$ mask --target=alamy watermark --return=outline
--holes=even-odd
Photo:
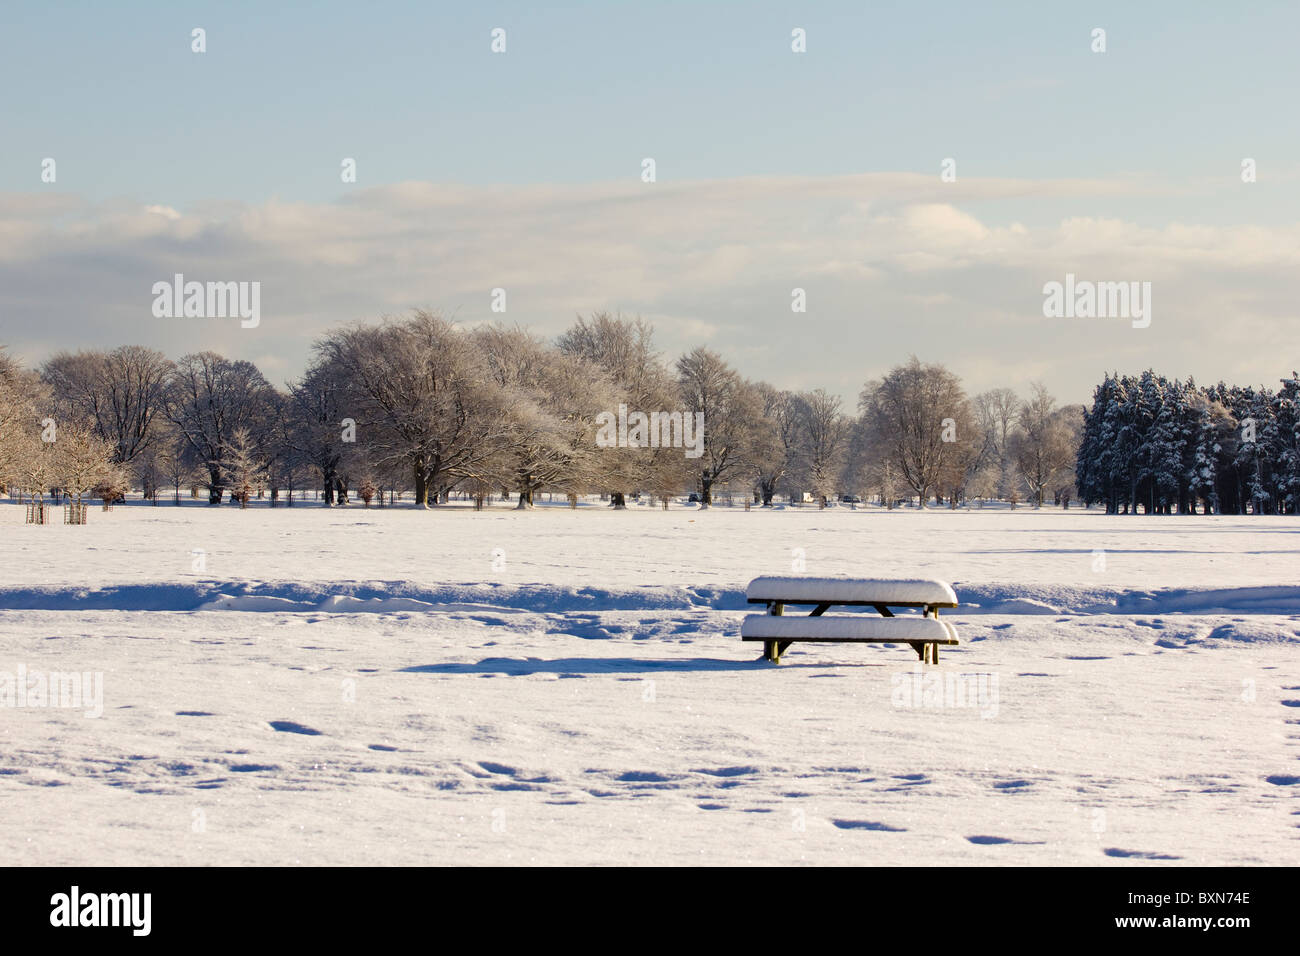
[[[950,672],[924,671],[918,666],[907,672],[895,673],[891,679],[891,703],[895,709],[978,709],[982,718],[996,718],[999,708],[998,674],[994,673],[981,673],[965,674]]]
[[[59,708],[82,709],[86,718],[99,718],[103,712],[103,672],[54,672],[28,671],[25,664],[19,663],[15,672],[0,671],[0,708]]]
[[[1132,328],[1146,328],[1150,326],[1152,315],[1152,283],[1148,281],[1096,282],[1085,280],[1076,281],[1074,273],[1067,273],[1064,282],[1050,281],[1043,286],[1043,316],[1050,318],[1119,318],[1132,320]]]
[[[186,282],[183,274],[177,273],[172,282],[162,281],[154,283],[151,290],[154,296],[152,315],[157,318],[241,318],[241,328],[256,328],[260,322],[260,281],[211,281],[204,283],[196,281]]]
[[[639,411],[628,412],[626,404],[619,404],[617,414],[607,411],[599,413],[595,420],[597,425],[596,444],[603,448],[617,447],[622,448],[684,448],[686,458],[698,458],[702,456],[704,443],[704,412],[691,413],[658,411],[647,414]]]
[[[68,893],[57,893],[50,897],[51,910],[49,921],[52,927],[129,927],[135,937],[149,936],[151,931],[151,892],[105,893],[82,892],[79,886],[73,884]]]

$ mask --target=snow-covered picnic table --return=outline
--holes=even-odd
[[[796,641],[838,643],[908,643],[924,663],[938,663],[938,645],[957,645],[956,628],[938,618],[939,608],[957,607],[956,595],[949,584],[935,579],[877,579],[873,578],[764,576],[752,580],[747,589],[747,602],[767,604],[767,613],[747,616],[742,624],[742,640],[764,642],[764,659],[777,663],[788,646]],[[874,608],[882,616],[878,618],[859,615],[822,616],[833,606]],[[809,616],[786,617],[783,613],[785,605],[814,605]],[[921,615],[895,616],[893,608],[913,608],[921,610]]]

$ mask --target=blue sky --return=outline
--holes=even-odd
[[[1232,175],[1242,155],[1260,156],[1274,172],[1300,161],[1300,128],[1293,121],[1300,4],[1261,4],[1225,12],[1222,4],[1042,3],[426,3],[8,4],[0,52],[0,75],[6,88],[4,182],[22,187],[41,156],[63,156],[61,186],[94,198],[127,197],[178,206],[215,197],[327,200],[341,193],[336,156],[359,159],[362,184],[416,180],[468,183],[575,183],[625,178],[644,154],[656,157],[663,177],[701,179],[756,175],[823,175],[881,170],[931,172],[942,157],[956,157],[962,175],[1047,178],[1143,175],[1173,179]],[[808,30],[809,53],[791,55],[788,36],[793,25]],[[191,54],[188,34],[194,25],[208,30],[208,53]],[[507,29],[507,54],[490,54],[489,31]],[[1091,53],[1090,30],[1107,29],[1108,52]],[[1284,216],[1271,202],[1251,213]]]
[[[10,201],[10,230],[36,230],[87,286],[78,304],[104,300],[120,339],[138,338],[133,309],[109,284],[94,292],[88,279],[125,255],[145,280],[149,250],[162,268],[215,266],[239,218],[269,206],[335,210],[403,182],[476,190],[486,199],[500,189],[574,189],[550,214],[563,218],[600,201],[582,192],[605,184],[637,184],[642,157],[656,158],[658,185],[748,182],[752,189],[736,201],[763,230],[766,180],[777,195],[790,180],[839,182],[851,204],[859,174],[937,177],[941,160],[955,157],[961,184],[1013,182],[1022,188],[954,190],[949,206],[990,229],[1058,230],[1070,220],[1123,222],[1131,249],[1168,229],[1293,230],[1300,216],[1300,126],[1294,122],[1300,4],[1128,3],[314,3],[116,3],[8,4],[0,15],[0,77],[7,99],[0,125],[0,194]],[[664,347],[686,346],[687,329],[745,330],[752,289],[734,288],[603,296],[589,305],[664,316]],[[205,243],[155,236],[141,246],[60,247],[58,230],[104,223],[128,207],[157,207],[205,223]],[[55,341],[28,328],[72,321],[50,311],[70,304],[32,286],[0,297],[0,339],[37,361]],[[361,317],[407,301],[485,319],[471,292],[419,283],[366,309],[365,288],[330,320]],[[976,299],[1022,261],[996,262],[984,241],[980,268],[932,275],[936,294]],[[509,318],[550,331],[583,302],[575,288],[572,304],[548,300]],[[843,330],[856,303],[878,299],[878,288],[835,287],[827,329]],[[279,358],[291,372],[300,342],[272,341],[273,327],[259,343],[237,340],[225,350]],[[792,243],[827,220],[782,217]],[[1074,400],[1103,369],[1090,367],[1061,390]],[[1256,158],[1260,181],[1244,187],[1238,176],[1242,157]],[[256,236],[241,236],[251,247],[234,260],[256,274]],[[875,213],[896,203],[889,188],[865,196]],[[357,159],[358,183],[339,182],[341,158]],[[749,373],[774,378],[775,357],[757,357]],[[43,157],[58,161],[57,184],[39,182]],[[926,348],[900,335],[889,360]],[[490,30],[507,30],[507,53],[490,53]],[[793,27],[807,30],[807,54],[789,50]],[[190,30],[207,30],[207,53],[190,52]],[[830,376],[849,395],[859,374],[845,369]],[[95,323],[62,327],[102,345]],[[1241,371],[1272,379],[1272,364],[1244,362]],[[1105,54],[1089,49],[1095,26],[1107,30]],[[417,229],[439,230],[437,201]],[[1060,276],[1029,270],[1027,289]],[[483,228],[462,208],[457,230]],[[633,215],[622,241],[642,240]],[[1288,238],[1259,238],[1260,249],[1289,244]],[[7,263],[14,274],[31,272],[16,254]],[[944,319],[971,331],[958,307]],[[689,202],[674,211],[691,231]],[[699,244],[718,249],[720,240],[701,232]],[[33,214],[30,202],[65,202]],[[1152,341],[1128,352],[1139,364]],[[304,297],[282,285],[281,303]],[[1060,183],[1102,184],[1081,192]],[[915,321],[934,320],[933,303]],[[997,366],[990,354],[972,365]]]

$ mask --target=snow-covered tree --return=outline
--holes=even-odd
[[[230,435],[224,446],[226,456],[220,463],[220,469],[229,487],[232,500],[238,502],[241,508],[245,508],[252,497],[259,494],[266,487],[267,475],[267,465],[263,450],[246,428],[237,428]]]
[[[79,505],[97,488],[109,483],[120,489],[127,484],[125,476],[113,460],[115,449],[97,435],[91,426],[79,421],[71,421],[57,428],[55,441],[49,444],[53,454],[53,480],[65,494]]]
[[[25,473],[26,459],[40,447],[32,443],[37,440],[38,406],[49,408],[46,391],[35,375],[25,369],[0,345],[0,489],[17,486],[26,490]]]
[[[980,485],[985,497],[1005,497],[1010,491],[1017,478],[1010,450],[1012,436],[1016,427],[1022,403],[1014,390],[1007,388],[996,388],[978,394],[972,401],[977,426],[987,445],[979,463]],[[991,491],[988,484],[995,473],[997,478]]]
[[[434,313],[419,310],[403,321],[389,320],[377,326],[358,324],[333,332],[317,343],[318,354],[340,371],[347,384],[349,409],[355,406],[353,417],[372,464],[381,467],[400,463],[412,477],[417,505],[427,508],[431,496],[461,480],[480,475],[505,437],[504,419],[497,393],[489,386],[485,362],[466,333]]]
[[[644,413],[680,411],[680,398],[677,386],[653,345],[653,328],[640,318],[630,319],[599,311],[589,319],[580,318],[555,342],[561,353],[585,362],[600,374],[613,389],[613,404],[624,404],[630,411]],[[668,447],[629,447],[604,448],[600,471],[614,509],[624,509],[628,492],[667,486],[679,487],[683,480],[681,450]]]
[[[547,487],[577,495],[595,487],[609,487],[610,469],[617,467],[606,452],[619,450],[599,447],[596,440],[597,417],[614,404],[619,392],[598,367],[574,352],[548,348],[542,341],[521,329],[489,324],[474,331],[474,343],[498,392],[503,432],[491,467],[477,478],[492,475],[518,492],[518,508],[533,507],[535,493]]]
[[[1018,470],[1028,489],[1036,508],[1041,508],[1046,490],[1068,469],[1076,451],[1074,438],[1065,421],[1058,415],[1055,400],[1041,383],[1034,383],[1030,397],[1021,404],[1017,417],[1018,431],[1012,433],[1009,450]]]
[[[758,388],[741,377],[717,352],[701,347],[681,357],[677,364],[678,382],[685,412],[693,416],[702,416],[704,431],[702,455],[690,462],[703,507],[712,505],[714,488],[734,478],[741,472],[752,474],[753,458],[762,429],[762,397]]]

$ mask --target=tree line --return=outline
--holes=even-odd
[[[779,497],[825,505],[836,495],[875,499],[890,509],[905,501],[951,506],[995,500],[1068,506],[1077,495],[1115,510],[1143,504],[1149,511],[1205,497],[1194,479],[1147,478],[1139,463],[1161,459],[1155,432],[1137,430],[1151,403],[1116,426],[1109,389],[1133,390],[1128,380],[1107,378],[1091,408],[1059,405],[1042,385],[1033,385],[1025,398],[1004,387],[968,397],[958,377],[944,366],[912,360],[865,384],[853,411],[826,390],[790,391],[745,378],[715,350],[701,347],[665,363],[647,322],[604,313],[581,318],[553,341],[497,323],[467,329],[427,311],[341,327],[316,340],[303,376],[277,389],[252,363],[205,351],[173,359],[144,346],[58,354],[31,371],[0,351],[0,480],[11,494],[119,492],[130,485],[156,502],[161,492],[205,489],[210,504],[267,496],[275,505],[313,486],[327,505],[409,494],[424,508],[462,492],[481,504],[493,494],[511,495],[525,509],[543,491],[570,496],[602,493],[619,509],[635,494],[663,501],[692,490],[706,507],[721,493],[770,507]],[[598,420],[619,408],[702,416],[702,445],[689,456],[667,443],[598,442]],[[1273,408],[1278,395],[1220,388],[1228,404],[1209,402],[1236,423],[1240,409]],[[1294,509],[1294,487],[1282,490],[1275,477],[1295,468],[1284,464],[1257,472],[1271,509]],[[1211,507],[1218,511],[1260,499],[1242,464],[1240,493],[1217,485]],[[1266,437],[1286,422],[1260,415]]]
[[[1217,385],[1202,387],[1145,371],[1140,376],[1109,374],[1095,391],[1092,405],[1085,415],[1076,468],[1079,493],[1086,502],[1101,503],[1111,513],[1171,513],[1295,514],[1300,507],[1300,380],[1294,372],[1277,389]]]

